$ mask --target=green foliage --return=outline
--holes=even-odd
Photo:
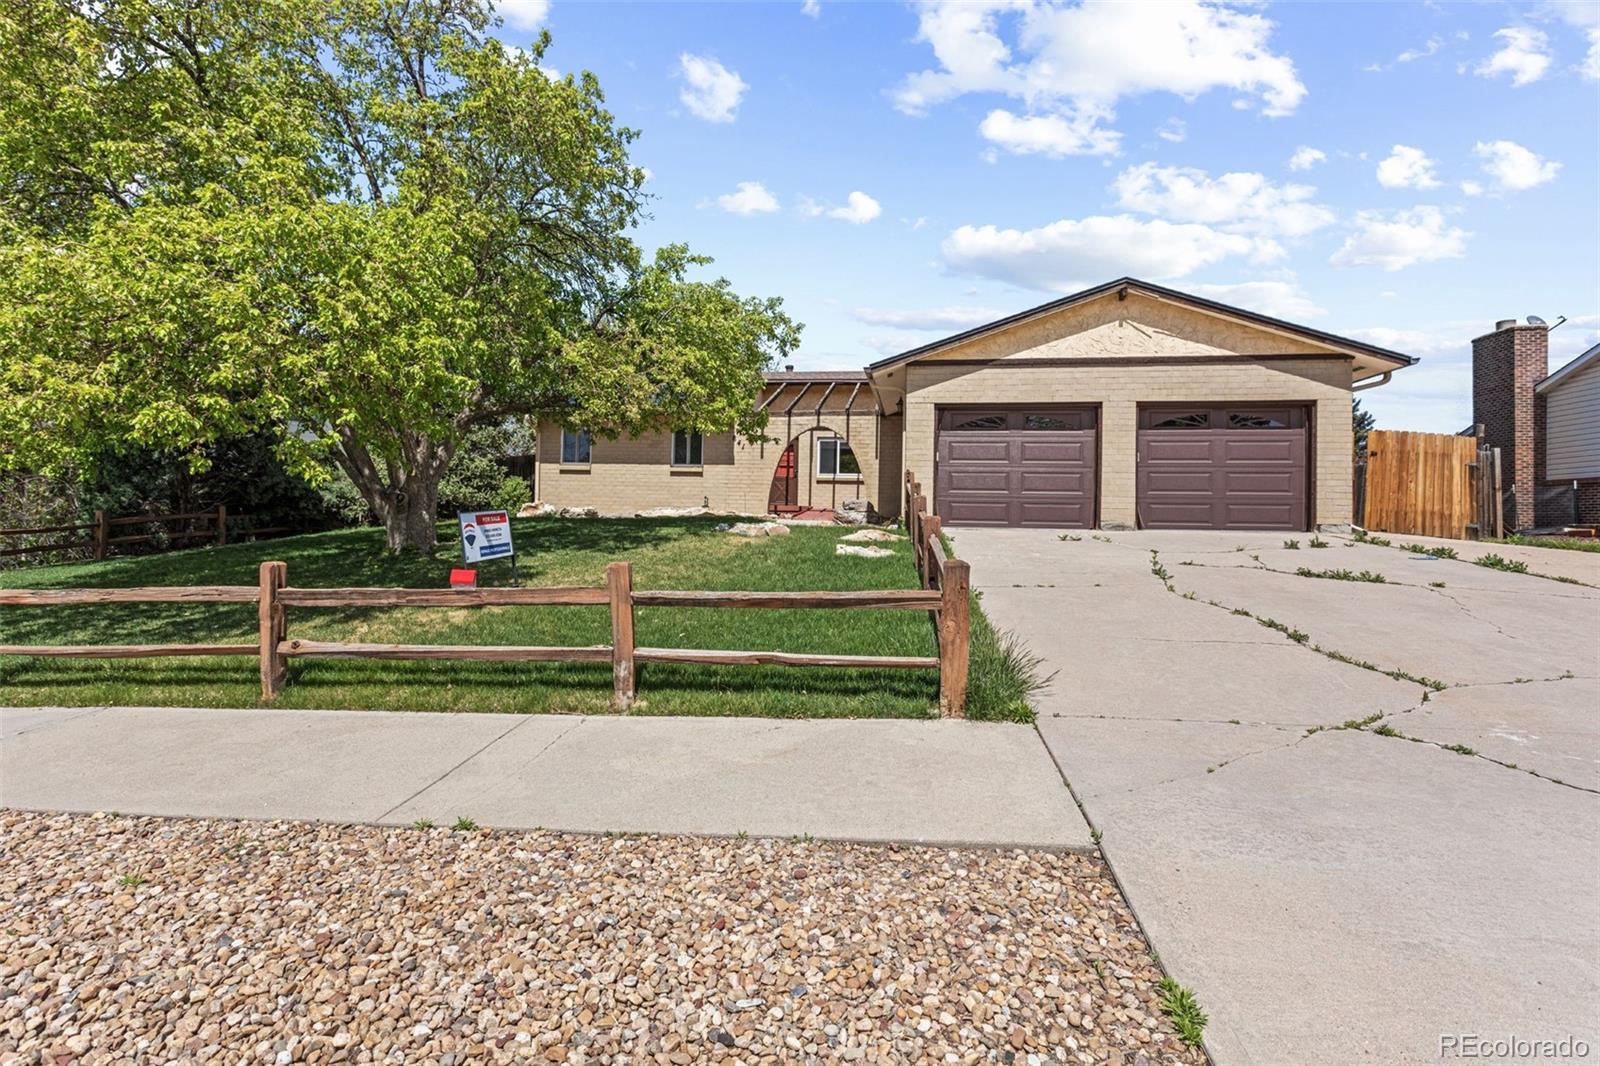
[[[1031,722],[1035,719],[1029,699],[1047,687],[1054,678],[1054,672],[1044,674],[1042,657],[1030,651],[1021,638],[1014,633],[996,629],[974,600],[970,621],[972,630],[969,663],[967,718],[975,720]]]
[[[1368,434],[1375,426],[1375,418],[1370,412],[1363,410],[1360,398],[1354,398],[1352,408],[1352,424],[1355,454],[1358,458],[1366,456],[1368,443]]]
[[[469,817],[460,815],[452,825],[452,831],[465,832],[476,831],[479,827],[477,823]]]
[[[1157,986],[1160,993],[1160,1007],[1172,1022],[1180,1038],[1191,1047],[1199,1046],[1203,1038],[1203,1031],[1208,1022],[1208,1016],[1200,1007],[1192,991],[1180,985],[1170,977],[1163,977]]]
[[[499,460],[513,454],[525,454],[532,448],[525,431],[511,425],[477,426],[469,430],[460,449],[456,451],[439,486],[437,513],[440,519],[454,519],[459,512],[493,507],[514,511],[532,498],[524,479],[508,477]]]
[[[1588,552],[1600,552],[1600,539],[1573,537],[1534,537],[1518,534],[1510,534],[1502,540],[1505,544]]]
[[[1516,573],[1527,574],[1529,569],[1526,563],[1520,560],[1506,559],[1493,552],[1474,560],[1475,564],[1487,568]]]
[[[470,428],[518,412],[619,434],[673,426],[756,435],[765,422],[752,403],[764,368],[794,348],[800,332],[775,299],[740,298],[725,281],[692,279],[708,261],[672,244],[647,259],[628,233],[641,219],[643,173],[627,159],[635,132],[617,125],[592,74],[550,78],[539,68],[550,38],[513,51],[487,34],[492,10],[485,0],[399,5],[361,0],[114,0],[92,5],[16,0],[0,12],[0,471],[88,471],[108,452],[130,446],[183,455],[193,471],[207,467],[207,446],[258,431],[270,432],[285,470],[314,484],[326,478],[331,455],[388,529],[389,547],[432,547],[440,480]]]
[[[1358,572],[1343,568],[1317,570],[1306,567],[1301,567],[1296,570],[1296,574],[1301,577],[1335,580],[1374,583],[1387,583],[1386,577],[1381,573],[1364,570]]]
[[[1301,547],[1299,541],[1295,539],[1290,539],[1283,542],[1283,548],[1290,550],[1297,550]]]

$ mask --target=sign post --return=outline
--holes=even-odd
[[[499,558],[509,558],[512,563],[514,579],[520,580],[517,571],[508,511],[458,512],[464,561],[472,564]]]

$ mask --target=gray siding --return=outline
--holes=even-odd
[[[1546,480],[1553,481],[1600,478],[1600,362],[1593,362],[1549,390],[1546,397]]]

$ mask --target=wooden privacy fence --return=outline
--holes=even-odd
[[[93,522],[34,527],[0,529],[0,539],[60,533],[88,534],[87,539],[68,539],[50,543],[0,549],[0,557],[89,549],[96,562],[105,559],[111,547],[138,544],[151,544],[163,540],[173,543],[208,541],[221,546],[228,544],[230,517],[224,504],[213,509],[182,513],[109,517],[104,510],[95,510]],[[143,526],[161,526],[201,522],[200,528],[165,530],[161,533],[119,532]],[[286,526],[243,530],[241,534],[252,537],[290,531]],[[246,517],[234,515],[230,518],[236,524]]]
[[[287,662],[294,658],[499,661],[611,662],[613,677],[613,705],[620,710],[630,708],[636,692],[639,663],[939,669],[941,713],[961,717],[965,708],[969,628],[964,563],[951,559],[944,566],[962,568],[959,598],[953,582],[945,588],[806,592],[690,591],[635,591],[629,562],[609,563],[604,587],[489,588],[485,589],[309,588],[289,586],[287,563],[262,562],[257,586],[188,586],[88,589],[0,589],[0,606],[47,606],[120,603],[257,603],[258,641],[248,644],[47,645],[0,645],[0,655],[76,658],[124,658],[170,656],[258,656],[263,700],[275,699],[287,682]],[[764,609],[874,609],[927,610],[936,616],[937,656],[876,656],[636,647],[634,616],[636,607]],[[394,644],[310,641],[289,636],[290,608],[551,606],[607,606],[610,612],[611,644],[574,647]]]
[[[1358,524],[1371,531],[1401,533],[1448,538],[1502,536],[1499,450],[1483,447],[1472,437],[1414,432],[1373,430],[1369,433],[1363,497],[1357,513]]]

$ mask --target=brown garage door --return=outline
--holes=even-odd
[[[935,510],[948,525],[1088,528],[1095,518],[1096,420],[1094,409],[1042,408],[1023,410],[941,409],[936,449]]]
[[[1142,528],[1188,528],[1305,530],[1307,520],[1307,410],[1303,407],[1225,406],[1141,408],[1137,447],[1137,507]]]

